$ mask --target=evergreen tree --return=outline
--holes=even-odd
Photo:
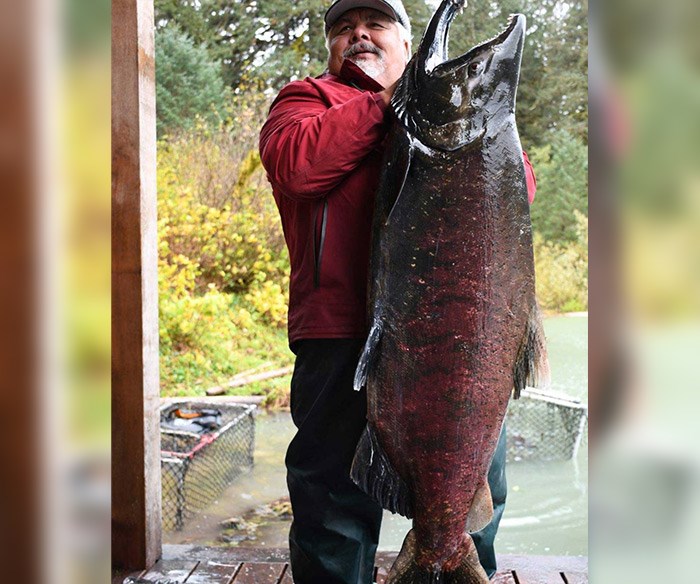
[[[588,98],[588,25],[587,21],[588,5],[587,0],[579,0],[575,2],[553,2],[543,24],[546,34],[542,40],[542,73],[541,82],[537,84],[532,107],[536,115],[537,125],[546,136],[546,130],[564,129],[576,136],[585,144],[587,140]]]
[[[154,0],[155,20],[157,30],[167,27],[176,28],[183,32],[192,40],[195,45],[204,45],[208,48],[215,40],[214,35],[207,20],[205,7],[200,0]]]
[[[201,0],[199,11],[204,15],[209,32],[207,44],[212,57],[221,63],[224,80],[229,86],[238,91],[251,89],[280,88],[291,79],[319,74],[325,69],[325,52],[323,34],[323,24],[324,4],[314,0],[299,0],[292,2],[277,0]],[[179,0],[167,0],[174,3]]]
[[[524,13],[528,20],[528,36],[525,45],[518,98],[518,115],[522,140],[528,146],[545,144],[549,130],[566,129],[587,141],[587,0],[473,0],[454,21],[450,35],[451,55],[456,56],[502,31],[510,13]],[[322,73],[325,68],[327,55],[324,43],[323,16],[330,3],[316,0],[265,0],[156,0],[156,22],[159,27],[176,25],[197,44],[205,45],[213,60],[221,63],[224,82],[236,91],[269,88],[277,91],[289,80]],[[405,5],[411,19],[415,49],[429,20],[438,0],[406,0]]]
[[[229,99],[230,92],[224,85],[218,64],[213,61],[204,46],[196,46],[190,38],[174,27],[166,27],[157,31],[156,42],[156,66],[157,130],[160,137],[166,132],[192,128],[198,116],[210,122],[216,122],[220,117]]]
[[[538,202],[533,208],[534,226],[548,238],[568,242],[573,236],[573,208],[586,213],[587,79],[588,0],[472,0],[452,24],[450,32],[450,56],[455,57],[502,32],[511,13],[524,13],[528,24],[517,101],[517,120],[523,147],[531,154],[538,179]],[[313,0],[155,0],[158,39],[165,30],[179,28],[190,38],[173,43],[175,47],[189,43],[189,48],[179,57],[160,56],[165,46],[160,41],[158,78],[159,132],[163,126],[186,127],[195,112],[203,115],[220,110],[216,97],[224,95],[219,79],[236,92],[275,92],[292,79],[320,75],[326,68],[327,52],[325,45],[323,17],[331,1]],[[414,51],[439,0],[405,0],[404,4],[411,19]],[[192,79],[161,64],[165,61],[179,62],[179,70],[200,76]],[[195,48],[202,65],[185,64],[185,55]]]
[[[575,136],[566,130],[559,130],[550,134],[550,140],[547,145],[529,150],[529,156],[536,171],[538,186],[536,200],[531,209],[533,229],[542,235],[547,241],[559,243],[575,242],[578,236],[575,210],[586,216],[588,215],[588,156],[587,147]]]
[[[325,46],[323,17],[330,3],[316,0],[267,0],[263,2],[251,0],[155,0],[156,24],[159,28],[175,26],[187,34],[195,43],[205,45],[213,60],[221,63],[223,77],[226,84],[236,91],[272,89],[277,90],[292,79],[320,75],[326,69],[327,53]],[[415,44],[419,41],[432,10],[424,0],[406,0],[404,3],[412,21]]]

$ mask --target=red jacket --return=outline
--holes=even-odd
[[[383,157],[382,144],[387,131],[384,101],[375,93],[383,88],[353,64],[346,60],[339,77],[328,74],[291,83],[284,87],[274,102],[260,135],[260,152],[280,214],[291,261],[290,293],[288,327],[290,344],[297,340],[315,338],[360,338],[366,336],[366,300],[372,211]],[[529,195],[533,199],[536,184],[530,163],[524,153]]]

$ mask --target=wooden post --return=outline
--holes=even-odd
[[[161,555],[161,505],[160,467],[157,274],[155,71],[153,0],[113,0],[112,5],[112,563],[114,568],[140,569],[153,564]]]
[[[41,425],[44,406],[39,388],[45,363],[37,334],[44,331],[42,318],[46,313],[39,287],[46,269],[37,256],[41,252],[38,210],[43,198],[39,193],[42,171],[42,138],[46,137],[45,130],[37,125],[38,88],[42,88],[45,76],[36,77],[40,54],[36,50],[40,32],[45,32],[44,19],[37,17],[36,3],[22,2],[3,9],[0,19],[0,81],[2,88],[0,99],[0,437],[0,550],[1,580],[8,582],[40,582],[44,574],[41,563],[47,550],[41,546],[45,516],[42,507],[42,491],[49,489],[41,480],[46,476],[40,450],[45,430]]]

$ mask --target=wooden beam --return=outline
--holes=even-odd
[[[115,568],[141,569],[151,565],[161,556],[161,543],[158,339],[155,80],[153,0],[113,0],[112,5],[112,563]]]
[[[41,167],[41,136],[36,119],[39,90],[44,80],[37,77],[40,54],[36,50],[43,23],[33,2],[23,2],[4,9],[0,22],[0,78],[2,85],[0,104],[0,425],[2,436],[0,443],[0,561],[3,582],[38,582],[43,578],[41,561],[45,559],[41,545],[45,517],[42,513],[42,490],[49,488],[40,480],[47,475],[40,465],[42,456],[39,450],[45,429],[41,424],[44,408],[39,391],[44,363],[36,335],[44,331],[42,321],[46,309],[41,304],[39,268],[46,276],[44,265],[37,261],[40,250],[37,205],[41,204],[43,197],[39,195]]]
[[[231,380],[220,386],[215,386],[206,390],[207,396],[216,396],[224,394],[229,389],[240,387],[253,383],[287,375],[293,372],[295,366],[286,366],[286,367],[273,370],[247,374],[244,372],[235,376]]]

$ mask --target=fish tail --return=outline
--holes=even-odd
[[[480,564],[477,552],[471,537],[466,534],[459,549],[453,554],[453,558],[449,559],[439,568],[429,568],[421,567],[417,562],[417,547],[415,533],[412,529],[406,536],[400,553],[391,569],[385,584],[489,584],[489,578]]]
[[[382,331],[381,319],[375,318],[370,330],[369,334],[358,363],[354,377],[353,386],[356,391],[359,391],[366,386],[368,374],[375,355],[375,350],[379,342]]]
[[[351,470],[351,477],[354,482],[384,508],[394,513],[398,513],[408,518],[413,517],[413,507],[409,489],[406,484],[393,467],[383,449],[379,443],[372,427],[368,423],[358,444]]]
[[[547,353],[545,336],[539,306],[535,303],[530,313],[523,338],[514,367],[514,399],[518,399],[522,389],[528,386],[542,388],[550,384],[550,371]]]

